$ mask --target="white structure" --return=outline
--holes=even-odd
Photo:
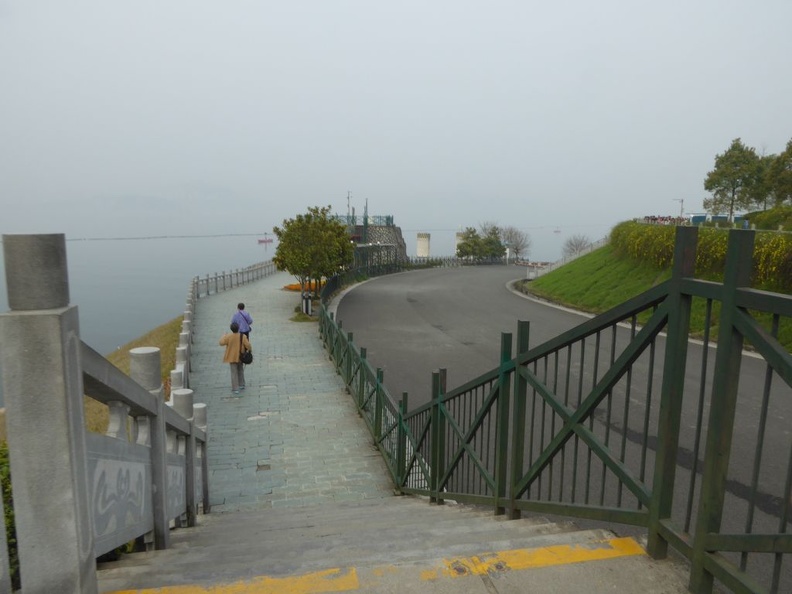
[[[426,258],[430,257],[430,244],[431,234],[424,232],[418,232],[417,235],[417,249],[416,253],[417,257],[422,258]]]
[[[464,237],[464,233],[460,231],[461,232],[456,232],[455,236],[454,251],[455,256],[456,254],[458,249],[458,245],[463,241]]]

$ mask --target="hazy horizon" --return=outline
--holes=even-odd
[[[773,0],[756,4],[707,1],[640,5],[627,1],[541,3],[509,1],[382,4],[358,1],[275,3],[240,0],[233,3],[76,0],[72,2],[0,0],[0,198],[3,214],[0,233],[64,233],[68,238],[263,233],[314,206],[330,206],[335,214],[392,215],[414,255],[416,233],[430,232],[433,255],[448,255],[456,231],[487,222],[517,227],[532,236],[536,260],[560,257],[558,241],[578,233],[597,241],[620,221],[646,216],[701,212],[706,174],[735,137],[765,153],[780,153],[792,135],[792,77],[786,76],[792,49],[792,3]]]

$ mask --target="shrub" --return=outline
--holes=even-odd
[[[5,526],[12,586],[15,590],[20,588],[19,564],[18,557],[12,492],[11,485],[11,477],[7,443],[5,442],[0,442],[0,486],[2,492]]]

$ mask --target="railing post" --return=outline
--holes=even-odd
[[[406,436],[407,430],[404,423],[404,419],[408,409],[408,396],[407,392],[403,392],[402,397],[398,409],[397,459],[397,475],[398,483],[397,488],[401,491],[407,477],[407,450],[406,446],[407,442]]]
[[[442,408],[442,398],[445,393],[447,369],[440,369],[432,374],[432,402],[431,417],[432,421],[431,440],[431,457],[432,461],[430,491],[430,501],[440,505],[444,503],[441,493],[441,479],[445,472],[445,430],[446,420]]]
[[[200,443],[198,454],[200,458],[202,482],[201,484],[202,490],[202,510],[204,514],[210,513],[211,507],[209,493],[209,478],[208,469],[207,446],[206,440]],[[196,403],[194,406],[194,421],[195,425],[206,433],[208,430],[207,407],[206,403]]]
[[[188,527],[196,526],[196,474],[195,461],[197,457],[195,452],[196,446],[194,430],[194,392],[190,389],[171,390],[171,398],[174,410],[190,422],[190,432],[185,441],[185,481],[187,517],[186,522]]]
[[[167,515],[167,449],[164,412],[165,406],[161,374],[160,349],[153,347],[138,347],[130,350],[130,377],[155,397],[156,411],[150,423],[152,494],[152,505],[154,529],[154,545],[157,550],[167,548],[169,544],[169,525]]]
[[[64,234],[46,235],[2,235],[9,311],[0,315],[0,362],[7,415],[6,421],[21,579],[25,592],[95,593],[98,589],[94,553],[94,533],[83,405],[83,382],[80,358],[81,346],[77,306],[70,305],[65,240]]]
[[[681,285],[684,278],[693,276],[695,272],[697,233],[698,229],[694,227],[677,227],[676,233],[674,258],[667,300],[668,312],[667,334],[658,424],[658,445],[655,464],[652,497],[649,508],[647,552],[654,558],[664,558],[667,554],[668,543],[660,534],[660,523],[671,516],[676,473],[678,445],[689,331],[691,296],[682,294]]]
[[[521,372],[521,368],[519,364],[515,367],[515,379],[513,389],[512,439],[511,456],[512,454],[511,475],[509,483],[509,507],[508,514],[510,519],[520,519],[521,511],[514,506],[517,497],[516,486],[522,477],[524,458],[524,447],[526,420],[527,392],[527,381]],[[519,357],[529,350],[530,322],[522,320],[518,322],[517,342],[518,364]]]
[[[346,346],[347,352],[345,357],[344,374],[343,376],[345,385],[349,386],[352,378],[352,356],[354,348],[353,347],[353,333],[349,332],[347,335]]]
[[[365,367],[367,363],[367,351],[365,347],[361,347],[360,350],[361,368],[361,372],[359,375],[358,385],[355,396],[355,401],[359,411],[362,407],[365,390]]]
[[[743,336],[735,328],[734,323],[737,316],[736,294],[738,289],[750,285],[752,267],[755,232],[747,230],[730,230],[726,258],[716,356],[713,378],[699,506],[693,542],[689,591],[705,593],[711,592],[713,585],[713,575],[705,570],[704,564],[707,553],[706,542],[708,535],[720,531],[731,448],[743,345]]]
[[[382,368],[377,368],[376,373],[375,401],[374,404],[374,437],[378,446],[382,435],[382,414],[383,402],[382,387],[384,380],[384,372]]]
[[[508,461],[509,439],[509,402],[511,395],[511,375],[515,366],[511,360],[512,354],[512,333],[501,333],[501,340],[498,385],[498,395],[496,407],[496,429],[495,476],[496,485],[495,494],[495,515],[503,515],[506,510],[504,503],[508,493]]]

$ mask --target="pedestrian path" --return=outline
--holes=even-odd
[[[368,431],[319,339],[317,322],[291,322],[300,304],[300,293],[283,289],[295,279],[285,272],[197,301],[191,363],[191,387],[196,391],[195,400],[207,403],[209,430],[208,452],[210,497],[213,513],[255,508],[319,505],[331,502],[357,501],[394,496],[392,482]],[[232,394],[229,365],[222,362],[224,348],[218,345],[220,337],[227,332],[238,302],[243,302],[254,321],[250,335],[254,356],[254,362],[245,368],[246,388],[239,396]]]
[[[581,530],[571,522],[552,522],[534,515],[511,521],[492,515],[492,510],[452,504],[432,505],[424,498],[395,496],[392,481],[365,424],[319,339],[317,323],[292,321],[300,304],[300,294],[282,289],[294,279],[284,272],[198,301],[195,308],[190,384],[197,401],[208,404],[208,461],[211,513],[198,516],[198,526],[173,531],[170,549],[129,555],[99,568],[99,592],[119,594],[260,594],[342,592],[381,594],[465,592],[487,594],[514,592],[641,592],[645,594],[683,594],[686,590],[687,568],[677,560],[653,561],[635,539],[621,538],[607,530]],[[229,365],[222,363],[223,349],[218,343],[240,301],[254,318],[251,336],[255,362],[246,368],[246,389],[238,396],[232,394]]]

